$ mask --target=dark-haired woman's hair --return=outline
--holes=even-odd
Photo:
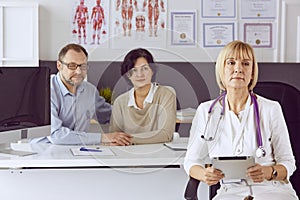
[[[121,74],[122,76],[126,74],[130,69],[134,68],[134,66],[138,58],[142,57],[146,59],[148,63],[149,63],[152,70],[152,71],[156,71],[152,68],[155,66],[150,64],[155,62],[154,61],[152,54],[147,50],[142,48],[138,48],[130,51],[125,57],[123,62],[121,66]]]

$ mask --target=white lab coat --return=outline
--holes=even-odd
[[[245,107],[245,110],[241,111],[238,117],[230,110],[225,96],[225,111],[224,115],[220,121],[218,128],[216,127],[222,110],[222,106],[219,102],[214,106],[208,125],[207,123],[208,115],[208,111],[213,101],[205,102],[199,105],[191,126],[189,144],[184,163],[184,168],[188,174],[191,167],[195,165],[203,166],[209,162],[212,157],[219,156],[254,156],[257,148],[257,134],[255,126],[254,107],[251,103],[250,94]],[[287,171],[287,181],[295,170],[295,159],[292,152],[288,131],[281,108],[279,103],[256,95],[258,103],[263,146],[266,151],[266,156],[262,158],[255,157],[255,162],[267,166],[276,164],[280,164],[286,167]],[[255,199],[261,198],[263,192],[264,198],[269,197],[281,199],[297,199],[295,192],[290,184],[283,183],[276,181],[265,181],[261,183],[254,183],[249,180],[249,184],[251,184]],[[249,195],[249,187],[244,184],[227,184],[222,186],[216,199],[226,199],[225,196],[229,195],[228,199],[240,198]],[[203,135],[207,138],[213,137],[213,141],[207,141],[200,137]],[[280,190],[277,188],[283,188],[284,192]],[[207,128],[204,134],[206,124]]]

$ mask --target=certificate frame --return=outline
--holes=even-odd
[[[244,23],[243,28],[243,38],[245,42],[246,42],[253,46],[251,47],[258,48],[273,48],[273,23]]]
[[[277,0],[267,0],[269,1],[263,0],[242,0],[240,4],[240,13],[241,19],[276,19],[277,14],[277,10],[279,1]]]
[[[197,27],[196,29],[197,21],[197,12],[195,11],[171,11],[170,14],[171,24],[170,22],[171,36],[171,45],[186,46],[196,46],[197,36]]]
[[[237,23],[233,22],[215,23],[211,22],[213,23],[203,23],[203,47],[207,48],[208,47],[223,47],[228,43],[236,39],[236,24]]]
[[[237,4],[236,0],[219,0],[218,2],[209,0],[201,0],[201,17],[204,18],[233,18],[235,19],[237,15]]]

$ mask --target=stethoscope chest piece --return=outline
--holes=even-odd
[[[264,157],[266,154],[266,152],[264,148],[262,147],[258,147],[256,151],[256,156],[259,158]]]

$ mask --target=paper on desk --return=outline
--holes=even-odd
[[[165,146],[173,150],[187,150],[188,142],[188,138],[179,138],[173,141],[168,143],[164,143]]]
[[[111,149],[107,147],[103,148],[101,148],[101,152],[84,151],[80,151],[80,148],[82,147],[75,147],[77,148],[72,148],[70,149],[73,155],[76,156],[113,156],[115,155]],[[89,147],[87,148],[91,149],[94,147]]]

